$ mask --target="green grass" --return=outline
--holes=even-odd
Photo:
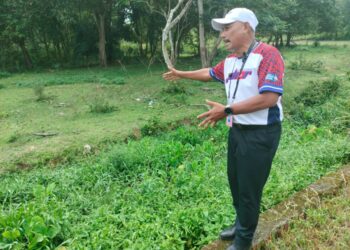
[[[282,249],[347,249],[350,245],[349,215],[350,199],[350,186],[346,186],[336,197],[329,198],[321,202],[317,208],[311,208],[305,211],[305,219],[295,220],[291,222],[287,231],[281,233],[280,237],[272,239],[266,247],[273,250]]]
[[[206,98],[223,101],[222,85],[208,83],[213,90],[209,92],[200,89],[208,84],[186,81],[171,87],[160,78],[161,67],[152,68],[152,73],[136,72],[137,67],[128,70],[135,71],[135,76],[125,76],[125,85],[87,83],[64,85],[52,85],[45,88],[46,95],[53,97],[41,102],[36,101],[31,87],[18,87],[13,80],[17,75],[1,80],[5,87],[0,90],[1,113],[0,117],[5,133],[0,135],[1,155],[3,162],[18,162],[18,157],[22,157],[20,167],[31,168],[26,163],[32,161],[43,161],[43,166],[29,170],[1,174],[0,205],[0,247],[7,249],[36,249],[66,246],[70,249],[197,249],[217,238],[217,232],[233,222],[234,216],[226,176],[226,153],[227,129],[222,122],[215,129],[201,130],[192,125],[178,127],[164,124],[195,115],[205,109],[188,104],[201,103]],[[283,99],[286,117],[283,126],[283,135],[263,197],[262,210],[269,208],[310,184],[328,172],[350,161],[349,127],[350,91],[349,79],[343,73],[347,70],[345,61],[339,61],[337,70],[333,70],[324,62],[327,71],[322,73],[287,69],[286,89]],[[114,113],[91,113],[85,99],[97,94],[106,95],[109,104],[118,107]],[[320,95],[325,87],[316,88],[310,95],[305,95],[310,80],[322,82],[332,80],[335,75],[340,87],[330,96]],[[333,48],[322,47],[305,51],[305,59],[312,60],[319,55],[334,53]],[[31,135],[36,131],[59,132],[57,136],[40,138]],[[285,50],[286,62],[298,57],[299,51]],[[100,73],[111,77],[117,69],[95,70]],[[94,154],[84,154],[83,149],[84,144],[91,144]],[[87,75],[88,70],[71,70],[65,73]],[[121,141],[132,132],[138,140]],[[308,104],[308,98],[320,98],[319,102]],[[56,168],[49,168],[49,160],[58,162]],[[35,74],[23,74],[23,78],[40,77]],[[57,112],[64,112],[61,118]],[[24,155],[23,149],[30,151]],[[53,158],[56,154],[63,158]],[[153,99],[152,107],[148,106]]]
[[[55,163],[75,158],[82,153],[83,145],[88,144],[92,145],[96,152],[102,150],[108,142],[120,141],[147,124],[150,119],[158,119],[163,123],[175,122],[186,118],[195,116],[205,109],[195,104],[204,104],[204,99],[208,98],[222,102],[225,101],[222,85],[214,83],[204,83],[189,81],[181,81],[180,86],[186,89],[185,94],[167,93],[163,91],[170,85],[160,77],[165,70],[164,66],[157,65],[153,66],[147,71],[144,65],[128,66],[112,67],[105,69],[94,68],[88,69],[64,70],[57,71],[53,70],[29,73],[14,74],[0,80],[0,119],[2,130],[0,137],[0,169],[40,165],[50,162]],[[316,48],[304,45],[296,48],[282,51],[287,67],[286,73],[284,102],[288,105],[297,93],[311,80],[330,79],[336,76],[344,77],[350,66],[347,56],[350,51],[350,47],[338,46],[334,45],[322,45]],[[320,61],[324,64],[325,71],[320,73],[304,70],[290,70],[290,64],[298,59],[301,54],[309,62]],[[192,59],[179,64],[179,69],[194,69],[198,67],[198,61],[194,64]],[[33,90],[37,85],[44,86],[44,99],[38,102]],[[34,132],[57,132],[56,136],[43,138],[34,136]],[[202,86],[209,86],[213,91],[203,91]]]
[[[0,92],[0,121],[2,125],[2,132],[0,136],[0,166],[18,164],[35,165],[41,162],[46,163],[51,159],[61,160],[71,156],[61,153],[68,151],[72,152],[72,157],[81,154],[84,144],[91,144],[97,151],[102,149],[106,141],[111,142],[121,141],[131,134],[133,130],[142,128],[150,119],[159,118],[161,122],[168,123],[194,116],[203,111],[203,107],[190,104],[203,104],[208,93],[200,88],[208,84],[186,81],[180,84],[189,92],[181,95],[171,93],[165,96],[163,92],[170,84],[161,79],[162,67],[156,66],[150,74],[140,67],[132,67],[123,71],[117,68],[84,70],[71,70],[55,72],[31,73],[16,75],[2,80],[1,84],[5,86]],[[56,81],[56,84],[49,84],[44,89],[44,94],[47,98],[40,102],[37,101],[37,97],[34,93],[33,88],[38,81],[44,85],[48,82]],[[124,78],[124,85],[108,84],[103,84],[87,81],[95,77],[101,77],[105,79]],[[222,101],[224,96],[219,84],[211,83],[208,85],[214,90],[210,93],[212,99]],[[43,138],[32,135],[40,131],[49,131],[58,133],[57,136]],[[104,109],[110,112],[93,112],[100,110],[98,106],[104,107],[105,100],[109,104]],[[18,82],[23,82],[20,88]],[[66,84],[60,85],[60,81]]]

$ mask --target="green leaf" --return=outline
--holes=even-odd
[[[41,242],[44,241],[45,237],[43,235],[37,234],[36,234],[34,238],[30,239],[29,246],[28,244],[28,249],[37,249],[38,242],[39,243]]]
[[[8,244],[0,242],[0,249],[11,249],[11,248],[13,244]]]
[[[20,231],[18,229],[14,229],[10,231],[4,231],[2,234],[3,237],[10,240],[14,240],[20,237]]]
[[[61,231],[61,229],[59,225],[54,225],[52,226],[48,229],[47,236],[52,239],[53,238]]]

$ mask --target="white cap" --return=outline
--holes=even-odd
[[[212,26],[215,30],[220,31],[222,31],[224,26],[231,23],[238,21],[243,22],[247,22],[255,32],[256,27],[259,23],[255,15],[251,10],[244,8],[234,8],[227,13],[224,18],[216,18],[212,19]]]

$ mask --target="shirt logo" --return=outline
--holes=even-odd
[[[252,70],[250,70],[242,71],[239,77],[239,72],[240,71],[236,70],[234,72],[229,74],[228,78],[226,79],[226,83],[231,80],[235,80],[239,78],[240,80],[245,79],[250,75],[252,75]]]
[[[278,78],[276,74],[270,73],[268,74],[267,75],[265,79],[266,80],[271,82],[275,82],[278,81]]]

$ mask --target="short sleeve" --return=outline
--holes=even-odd
[[[210,75],[213,79],[218,81],[222,83],[224,83],[224,66],[225,60],[224,60],[220,62],[215,66],[211,68],[210,69]]]
[[[279,93],[281,96],[283,93],[283,86],[284,68],[284,64],[282,56],[275,47],[264,54],[258,71],[259,81],[258,87],[259,89],[259,93],[268,92],[272,92]]]

